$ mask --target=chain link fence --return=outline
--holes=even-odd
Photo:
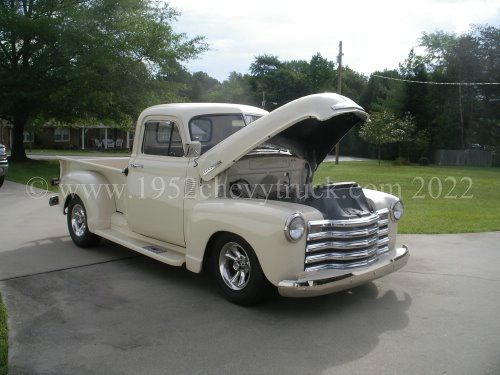
[[[493,166],[493,158],[494,156],[492,151],[466,150],[451,150],[437,149],[434,154],[434,160],[435,164],[439,165],[454,166],[474,166],[489,167]]]

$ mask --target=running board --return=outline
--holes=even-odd
[[[185,263],[185,255],[166,247],[140,240],[132,237],[120,231],[112,229],[105,229],[103,230],[96,230],[95,234],[100,236],[106,239],[121,245],[144,255],[155,259],[167,264],[180,267]]]

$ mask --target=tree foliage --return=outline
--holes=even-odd
[[[71,122],[98,122],[129,123],[144,106],[166,99],[171,93],[165,79],[179,69],[181,63],[196,56],[207,48],[203,38],[197,37],[190,39],[184,35],[173,31],[171,25],[179,14],[167,5],[161,5],[145,0],[123,0],[118,2],[111,0],[1,0],[0,5],[0,116],[14,124],[14,136],[12,152],[12,159],[25,159],[22,135],[27,122],[44,121],[51,118]]]
[[[468,32],[461,35],[450,34],[440,31],[428,34],[423,33],[420,43],[425,49],[426,68],[436,82],[500,82],[500,62],[498,58],[498,53],[500,45],[500,28],[489,26],[473,26]],[[444,108],[445,112],[443,116],[439,116],[433,132],[439,143],[448,141],[448,147],[467,148],[476,143],[493,146],[495,142],[494,137],[483,136],[483,134],[492,132],[492,123],[497,122],[500,117],[500,109],[498,105],[500,98],[500,91],[498,86],[482,85],[473,86],[468,85],[460,87],[454,86],[433,88],[433,93],[432,97],[434,106]],[[446,129],[446,134],[441,129]]]
[[[386,111],[380,112],[372,112],[370,120],[364,122],[364,123],[359,131],[360,136],[367,142],[371,143],[377,146],[378,161],[381,162],[381,146],[387,144],[397,142],[396,130],[397,122],[397,118],[392,112]]]
[[[208,102],[230,102],[261,106],[264,97],[267,110],[272,110],[288,102],[308,94],[337,91],[338,72],[336,63],[317,53],[308,60],[283,60],[272,54],[257,55],[250,64],[248,74],[233,72],[222,83],[202,71],[191,73],[182,64],[208,48],[202,36],[191,38],[173,31],[172,25],[179,13],[166,4],[143,0],[0,0],[0,117],[15,124],[13,156],[23,158],[22,131],[27,124],[54,121],[86,123],[130,124],[142,108],[155,103],[181,101]],[[406,157],[415,160],[429,155],[433,148],[457,149],[479,144],[492,149],[499,143],[500,94],[499,85],[435,85],[435,83],[476,82],[500,82],[500,62],[498,55],[500,27],[474,26],[468,32],[459,35],[438,31],[422,34],[420,45],[425,50],[421,55],[412,50],[398,68],[374,73],[398,80],[387,80],[373,75],[369,78],[347,67],[342,69],[342,94],[360,103],[372,116],[372,122],[365,124],[360,132],[351,132],[343,141],[343,152],[367,157],[376,152],[379,158],[384,144],[393,143],[399,146],[384,149],[387,157],[401,156],[402,148],[406,147]]]
[[[475,83],[500,82],[500,63],[498,57],[500,41],[500,28],[488,26],[473,26],[468,32],[458,35],[438,31],[431,33],[423,33],[419,45],[424,48],[424,53],[419,55],[412,49],[397,71],[376,72],[376,74],[392,78],[423,82],[427,84],[386,80],[373,76],[369,80],[361,100],[362,104],[370,111],[390,111],[402,118],[407,111],[414,116],[415,128],[415,139],[425,140],[429,142],[428,147],[422,147],[422,142],[415,141],[413,145],[414,157],[418,159],[425,153],[437,148],[454,149],[471,148],[476,144],[492,149],[498,141],[499,136],[498,121],[500,117],[500,91],[498,85],[455,85],[460,82]],[[450,85],[437,85],[433,83],[438,83]]]
[[[433,83],[479,82],[500,82],[500,69],[498,56],[499,28],[487,26],[473,26],[470,31],[461,35],[450,34],[440,31],[422,34],[420,44],[424,49],[424,53],[418,54],[412,49],[397,70],[385,70],[374,74],[404,81],[382,79],[373,75],[369,78],[347,67],[343,67],[342,94],[358,102],[376,118],[379,113],[392,113],[396,120],[395,134],[390,135],[397,147],[385,148],[388,158],[401,156],[404,149],[406,158],[416,161],[429,155],[432,150],[438,148],[458,149],[471,147],[476,143],[491,148],[498,143],[500,108],[497,104],[500,100],[499,86],[464,86],[459,90],[457,85],[436,85]],[[203,98],[209,101],[238,101],[249,104],[259,105],[265,92],[266,109],[270,110],[302,96],[320,92],[337,92],[337,74],[336,64],[317,53],[309,61],[303,60],[284,61],[273,55],[257,55],[250,67],[250,74],[231,76],[228,80],[211,88]],[[354,155],[371,156],[372,151],[378,153],[386,143],[370,146],[369,137],[362,138],[358,132],[351,132],[342,142],[343,151]],[[417,81],[425,83],[414,83],[410,81]]]
[[[219,102],[242,103],[253,105],[260,105],[258,101],[254,100],[254,96],[252,92],[250,83],[249,76],[235,72],[231,72],[228,79],[216,86],[210,91],[207,93],[206,98],[208,102]]]

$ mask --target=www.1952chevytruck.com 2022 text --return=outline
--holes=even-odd
[[[170,265],[183,266],[195,273],[210,269],[224,294],[230,301],[245,305],[259,301],[268,291],[277,288],[281,295],[292,297],[316,296],[347,289],[383,276],[404,266],[409,258],[408,248],[396,246],[397,223],[403,213],[403,205],[397,197],[378,191],[363,189],[354,182],[329,183],[319,186],[312,186],[314,172],[332,148],[353,126],[368,119],[367,113],[350,99],[336,94],[318,94],[300,98],[269,113],[259,108],[244,105],[191,103],[158,105],[144,110],[138,119],[131,157],[122,158],[76,159],[60,157],[60,193],[49,200],[51,205],[59,204],[66,215],[70,235],[77,246],[86,247],[94,246],[102,237]]]

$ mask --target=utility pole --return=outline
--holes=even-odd
[[[459,105],[460,122],[461,142],[462,150],[466,149],[465,148],[464,133],[464,118],[463,114],[462,95],[462,91],[461,84],[458,85]]]
[[[338,75],[337,90],[338,94],[341,94],[342,88],[342,55],[343,57],[342,48],[342,41],[340,41],[339,44],[339,55],[337,56],[338,70]],[[339,164],[339,143],[337,143],[335,147],[335,164]]]

